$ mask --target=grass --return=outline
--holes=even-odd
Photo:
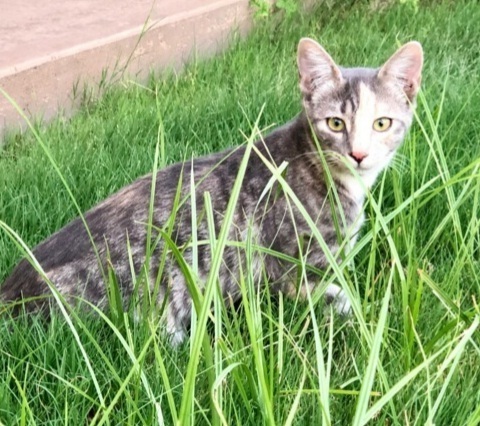
[[[243,143],[257,117],[260,130],[283,123],[299,112],[295,50],[300,36],[316,37],[340,64],[378,66],[394,51],[396,44],[413,39],[421,40],[426,54],[423,89],[418,101],[417,119],[393,167],[380,178],[366,205],[367,221],[357,245],[344,262],[354,259],[354,267],[336,266],[326,281],[336,280],[353,298],[355,314],[350,322],[327,321],[316,293],[305,303],[270,297],[268,291],[257,293],[254,288],[254,271],[246,269],[242,283],[242,306],[236,310],[226,308],[215,290],[215,264],[203,295],[199,295],[197,319],[191,340],[176,350],[170,347],[150,317],[135,323],[129,315],[84,315],[66,310],[47,323],[40,318],[0,318],[0,423],[6,424],[276,424],[395,424],[480,425],[480,341],[479,337],[480,261],[480,91],[480,5],[466,1],[421,2],[417,14],[408,5],[396,4],[376,10],[367,2],[344,2],[329,7],[324,5],[308,16],[293,16],[282,22],[261,22],[246,41],[234,39],[230,50],[208,61],[194,61],[179,75],[153,76],[146,86],[127,81],[120,87],[112,87],[99,102],[88,101],[74,117],[35,127],[38,139],[31,133],[9,135],[0,153],[0,215],[3,231],[9,226],[30,248],[79,214],[72,197],[82,212],[141,175],[170,163]],[[0,232],[0,282],[23,255],[8,232]],[[222,236],[212,240],[218,259],[227,242]],[[252,257],[257,247],[248,238],[245,250]],[[194,280],[194,264],[184,270]],[[281,183],[281,170],[271,170]]]

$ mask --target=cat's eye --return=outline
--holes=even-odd
[[[383,132],[390,128],[392,123],[392,121],[391,119],[386,117],[382,117],[374,121],[373,126],[374,130],[378,131],[379,132]]]
[[[328,128],[329,127],[332,131],[336,132],[340,132],[344,130],[345,128],[345,124],[343,120],[337,117],[331,117],[327,119]]]

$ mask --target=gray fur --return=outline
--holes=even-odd
[[[277,165],[287,162],[286,180],[315,222],[333,254],[339,249],[339,238],[351,238],[352,245],[363,220],[364,188],[372,185],[379,172],[386,166],[401,143],[412,121],[412,103],[419,86],[422,56],[420,44],[414,42],[404,45],[381,69],[339,68],[321,46],[309,39],[301,39],[298,51],[300,82],[303,98],[303,111],[297,117],[256,144],[259,151]],[[144,263],[151,184],[151,176],[145,176],[111,196],[84,215],[99,254],[103,269],[107,270],[107,251],[125,300],[131,296],[133,288],[127,250],[127,240],[132,250],[135,274],[139,274]],[[253,153],[249,160],[229,237],[234,241],[244,241],[250,225],[257,244],[299,258],[299,248],[294,228],[301,236],[312,234],[304,218],[294,209],[292,218],[285,195],[274,188],[268,196],[258,202],[272,175],[257,154]],[[104,277],[81,219],[76,219],[37,246],[33,252],[44,271],[60,292],[73,302],[76,297],[84,298],[103,308],[107,301]],[[241,147],[194,160],[193,167],[195,182],[198,223],[197,240],[208,240],[208,229],[204,211],[204,191],[210,191],[217,234],[246,148]],[[187,263],[192,264],[192,252],[188,245],[192,237],[190,192],[191,164],[187,162],[165,168],[157,173],[153,225],[163,228],[171,213],[178,183],[182,179],[182,196],[186,201],[177,212],[172,237],[178,247],[185,247],[184,254]],[[192,304],[185,280],[175,260],[167,255],[167,262],[158,297],[159,305],[168,297],[166,326],[175,341],[180,341],[189,322]],[[1,287],[1,299],[8,301],[50,294],[50,289],[25,258],[17,266]],[[254,259],[257,268],[263,266],[273,289],[292,295],[297,293],[295,268],[272,255]],[[238,248],[227,246],[218,278],[225,298],[238,299],[239,270],[245,266],[245,257]],[[329,187],[311,131],[310,122],[315,131],[338,193],[345,220],[340,237],[335,229],[332,209],[327,198]],[[328,265],[325,255],[318,245],[309,240],[308,263],[324,270]],[[209,245],[200,245],[198,251],[199,280],[206,279],[211,263]],[[336,301],[339,312],[348,312],[350,304],[340,289],[332,285],[327,291],[327,302]],[[161,238],[153,253],[148,266],[150,282],[155,282],[164,245]],[[382,117],[392,118],[392,128],[382,133],[372,129],[373,120]],[[340,117],[347,127],[341,132],[332,132],[326,124],[329,117]],[[360,164],[351,156],[367,154]],[[46,306],[44,302],[30,302],[33,308]],[[351,173],[350,168],[355,168],[363,183]],[[341,207],[335,206],[337,215]]]

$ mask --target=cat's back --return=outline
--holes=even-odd
[[[37,271],[39,266],[61,293],[81,296],[98,303],[105,295],[104,274],[108,267],[112,265],[120,280],[125,283],[132,277],[129,269],[128,250],[129,246],[134,254],[134,266],[138,273],[145,256],[145,249],[152,191],[152,174],[140,178],[107,198],[84,214],[85,223],[80,217],[75,219],[36,246],[32,251],[37,266],[35,268],[27,258],[22,259],[5,281],[0,288],[0,299],[6,301],[35,297],[50,293],[47,284]],[[189,196],[192,173],[198,187],[199,205],[203,199],[202,193],[206,191],[212,192],[216,208],[222,208],[226,203],[244,152],[244,146],[196,159],[192,162],[177,163],[158,171],[156,175],[153,218],[154,226],[161,227],[171,215],[178,189],[184,211],[190,207]],[[190,223],[183,223],[178,227],[188,234]],[[127,282],[124,287],[128,290]]]

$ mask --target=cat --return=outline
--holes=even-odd
[[[312,230],[297,208],[290,209],[285,191],[271,190],[267,197],[264,192],[273,177],[260,154],[276,165],[287,164],[283,176],[317,226],[332,254],[338,256],[340,241],[348,237],[352,247],[363,221],[363,205],[368,188],[372,187],[378,175],[390,162],[412,123],[416,95],[420,87],[423,56],[422,45],[414,41],[401,46],[381,68],[343,68],[338,66],[322,46],[312,39],[302,38],[298,44],[297,60],[303,108],[297,117],[256,142],[249,159],[228,237],[230,241],[244,242],[250,228],[256,244],[298,259],[301,253],[296,235],[309,236]],[[84,216],[97,250],[97,255],[83,223],[79,217],[39,244],[32,252],[48,278],[69,303],[83,297],[104,309],[108,300],[104,276],[108,264],[112,266],[126,304],[134,290],[127,246],[129,244],[135,274],[139,274],[146,260],[147,228],[152,179],[151,175],[140,178],[91,209]],[[192,172],[196,183],[197,239],[203,241],[210,239],[205,212],[204,192],[210,192],[217,237],[245,149],[244,145],[233,149],[167,167],[156,174],[153,214],[154,229],[163,228],[172,214],[178,187],[185,201],[176,212],[171,236],[178,247],[182,247],[186,262],[192,265],[192,249],[188,246],[192,236],[192,206],[190,197]],[[159,305],[166,307],[164,325],[174,344],[184,340],[191,319],[192,301],[184,277],[177,262],[168,254],[156,297]],[[0,288],[0,298],[5,302],[52,294],[50,288],[27,260],[23,258]],[[280,291],[290,296],[305,295],[306,287],[298,286],[297,271],[292,264],[271,253],[263,253],[252,262],[267,278],[272,291]],[[223,297],[234,300],[240,297],[238,284],[240,269],[245,267],[245,256],[238,247],[227,245],[218,276]],[[324,296],[342,314],[350,313],[351,303],[339,286],[330,284]],[[328,267],[327,257],[318,243],[310,238],[305,256],[308,264],[324,270]],[[206,279],[211,263],[209,244],[198,245],[198,277],[200,284]],[[159,237],[148,264],[149,283],[155,283],[165,244]],[[333,183],[340,203],[333,207],[327,196]],[[42,309],[49,303],[38,299],[29,303],[33,310]],[[308,287],[313,291],[318,275],[308,272]],[[335,223],[335,215],[342,218],[339,230]]]

